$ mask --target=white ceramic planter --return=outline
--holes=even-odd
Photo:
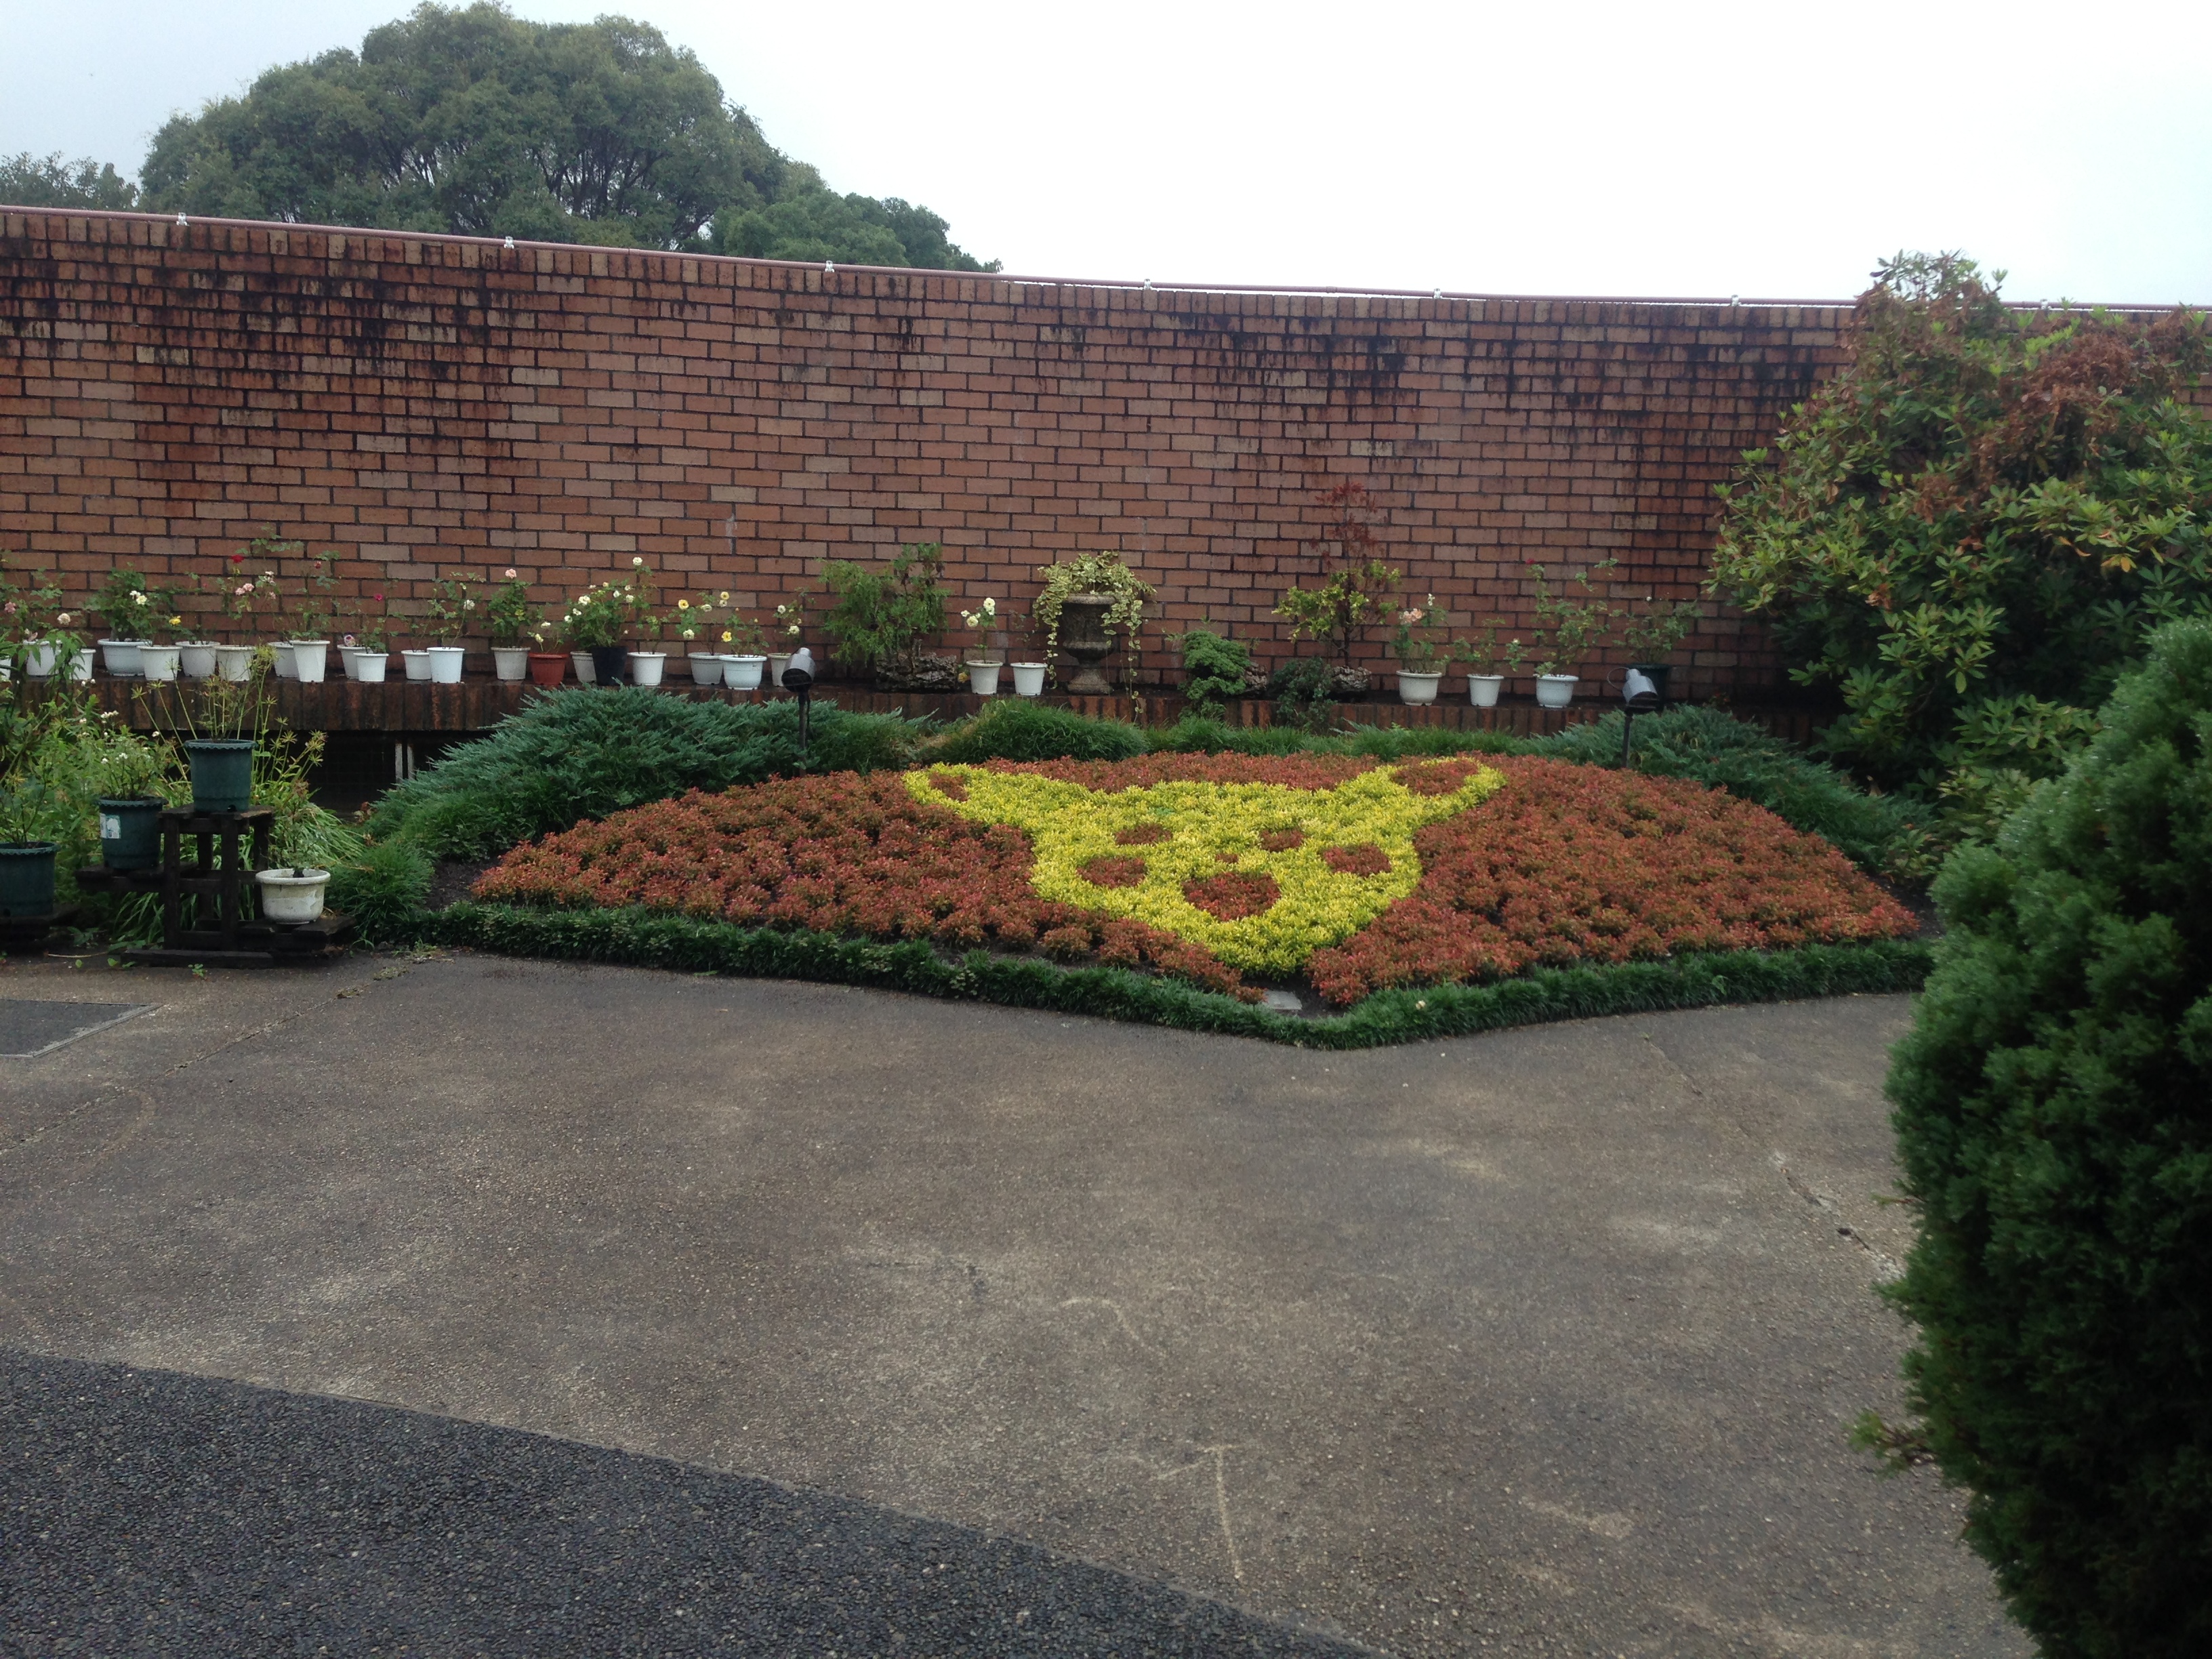
[[[1442,672],[1401,671],[1395,674],[1402,703],[1409,705],[1425,705],[1436,702],[1442,678]]]
[[[250,679],[256,647],[246,645],[219,645],[216,648],[216,669],[222,678],[230,683],[243,683]]]
[[[389,659],[387,653],[354,647],[354,653],[348,665],[352,678],[362,684],[380,684],[386,681]]]
[[[966,663],[971,692],[980,696],[992,696],[997,694],[1002,664],[999,662],[979,662],[971,660]]]
[[[149,682],[173,682],[179,678],[181,653],[180,647],[147,644],[139,648],[141,674]]]
[[[781,684],[781,677],[793,653],[772,653],[767,655],[765,674],[767,682],[771,688],[780,688]]]
[[[320,684],[327,678],[329,641],[325,640],[302,640],[293,641],[289,653],[293,665],[293,678],[304,684]]]
[[[492,648],[496,678],[502,683],[517,683],[525,679],[527,673],[529,650],[527,647],[495,647]]]
[[[723,684],[727,659],[719,654],[693,653],[687,658],[690,672],[696,685],[710,686]]]
[[[725,658],[725,683],[732,689],[740,690],[756,690],[760,688],[768,660],[766,656],[738,653]]]
[[[434,646],[428,648],[431,681],[440,684],[458,684],[462,678],[465,656],[465,648],[456,646]]]
[[[1571,675],[1538,675],[1536,694],[1540,706],[1548,708],[1564,708],[1571,703],[1573,696],[1577,677]]]
[[[1477,708],[1490,708],[1497,706],[1504,681],[1502,675],[1470,675],[1468,678],[1469,703]]]
[[[591,652],[587,649],[574,651],[570,653],[572,665],[580,684],[592,685],[596,684],[596,668]]]
[[[100,641],[101,652],[109,676],[115,678],[138,678],[143,672],[141,653],[147,641],[111,639]]]
[[[363,652],[363,647],[349,643],[341,643],[336,647],[342,675],[348,679],[358,678],[354,665]]]
[[[666,653],[656,652],[641,652],[632,650],[629,658],[629,678],[631,684],[641,688],[659,687],[663,682],[667,658]]]
[[[28,678],[35,679],[46,678],[52,676],[58,656],[57,647],[52,641],[33,641],[28,645],[26,666]],[[80,653],[81,657],[88,654]]]
[[[329,871],[311,867],[296,873],[289,868],[258,871],[255,876],[263,917],[271,923],[296,924],[315,921],[323,913],[325,891],[329,880]]]
[[[406,680],[428,683],[431,678],[431,659],[428,649],[404,649],[401,653]]]
[[[184,678],[203,679],[212,677],[216,672],[216,646],[211,641],[191,641],[181,644],[179,671]]]
[[[1048,666],[1045,663],[1013,662],[1010,665],[1015,695],[1025,697],[1037,697],[1042,695]]]
[[[293,651],[294,641],[283,640],[272,642],[271,648],[275,677],[281,679],[291,679],[296,678],[294,665]]]

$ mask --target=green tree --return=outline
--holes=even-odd
[[[422,3],[405,17],[369,32],[358,52],[343,49],[265,71],[243,96],[211,101],[196,115],[175,117],[157,133],[141,173],[148,207],[158,211],[667,248],[708,248],[860,263],[977,267],[946,240],[942,219],[904,203],[831,195],[814,172],[779,155],[690,51],[672,46],[655,28],[614,15],[586,24],[537,24],[482,0],[463,8]],[[770,212],[781,215],[738,236],[732,228]]]
[[[28,207],[82,207],[99,210],[131,210],[137,205],[138,191],[131,182],[118,174],[112,163],[100,163],[88,157],[66,162],[58,152],[40,158],[26,152],[0,161],[0,203]]]
[[[2181,1659],[2212,1651],[2212,623],[2185,621],[2154,634],[2144,668],[2122,679],[2091,745],[2059,780],[2041,785],[1992,846],[1966,846],[1951,857],[1934,888],[1948,935],[1888,1080],[1906,1191],[1921,1204],[1920,1236],[1891,1298],[1920,1328],[1905,1366],[1912,1402],[1925,1421],[1915,1433],[1867,1423],[1865,1442],[1927,1445],[1948,1480],[1970,1490],[1966,1538],[1991,1565],[2010,1607],[2052,1659]]]
[[[1852,362],[1791,415],[1772,450],[1753,452],[1729,498],[1712,566],[1715,587],[1769,621],[1797,680],[1839,689],[1846,713],[1825,736],[1829,749],[1886,786],[1922,789],[1971,785],[1976,768],[2049,776],[2071,751],[2051,735],[2076,732],[2161,622],[2212,609],[2212,421],[2177,397],[2207,364],[2205,319],[2185,310],[2148,324],[2106,313],[2008,307],[1970,260],[1900,254],[1857,303]]]

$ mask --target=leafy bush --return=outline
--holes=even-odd
[[[1905,1369],[1925,1441],[1948,1479],[1971,1490],[1966,1537],[1991,1564],[2013,1612],[2051,1654],[2155,1659],[2212,1652],[2212,625],[2188,623],[2155,635],[2147,667],[2125,679],[2102,714],[2103,732],[2062,780],[2039,788],[1993,847],[1968,846],[1951,857],[1935,888],[1950,934],[1889,1079],[1907,1191],[1923,1206],[1919,1241],[1891,1297],[1921,1328]]]
[[[416,847],[404,842],[375,842],[358,849],[352,858],[332,864],[327,895],[331,907],[355,919],[367,944],[387,946],[410,943],[422,935],[424,907],[432,884],[433,866],[429,857]]]
[[[1328,751],[1330,740],[1319,738],[1296,727],[1285,726],[1237,727],[1211,719],[1188,714],[1173,725],[1152,729],[1146,733],[1148,748],[1154,752],[1267,755]]]
[[[891,715],[848,714],[825,700],[813,706],[809,756],[802,763],[797,747],[797,702],[787,699],[750,706],[696,702],[643,692],[575,690],[552,691],[534,699],[483,738],[457,749],[380,800],[368,825],[379,840],[404,839],[436,858],[489,857],[537,835],[697,787],[711,790],[805,771],[869,770],[908,764],[923,725]]]
[[[1280,664],[1272,674],[1268,688],[1275,701],[1274,720],[1280,726],[1317,732],[1325,727],[1334,707],[1336,677],[1334,665],[1324,659],[1297,658]]]
[[[1184,693],[1188,711],[1202,717],[1219,715],[1230,702],[1245,696],[1251,664],[1249,647],[1202,629],[1194,629],[1182,636],[1182,656],[1186,676]]]
[[[1087,719],[1071,711],[1023,699],[1002,700],[929,746],[928,759],[954,763],[975,763],[992,759],[1032,761],[1054,759],[1122,760],[1146,751],[1146,735],[1134,726],[1120,721]]]
[[[823,621],[841,664],[911,674],[921,644],[945,630],[946,594],[941,582],[943,559],[940,544],[907,545],[881,570],[848,561],[830,560],[823,565],[823,580],[837,601]]]
[[[2084,709],[2100,702],[2157,624],[2212,605],[2212,419],[2176,398],[2210,356],[2203,316],[2182,311],[2147,325],[2100,313],[2027,312],[2005,306],[1969,260],[1899,256],[1858,301],[1855,359],[1794,413],[1772,452],[1753,452],[1730,501],[1713,562],[1715,586],[1771,625],[1797,679],[1840,689],[1847,712],[1824,738],[1831,750],[1886,787],[1934,790],[1945,778],[2008,760],[1954,752],[1977,709],[1993,700],[2027,698]]]

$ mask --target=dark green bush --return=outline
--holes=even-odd
[[[1053,759],[1117,760],[1144,753],[1146,746],[1144,734],[1135,726],[1119,721],[1088,719],[1069,710],[1024,699],[1002,699],[929,746],[929,759],[956,763],[975,763],[992,759],[1028,762]]]
[[[1317,731],[1325,729],[1334,708],[1336,665],[1324,659],[1297,658],[1279,665],[1270,677],[1268,690],[1275,702],[1274,717],[1278,725]]]
[[[696,787],[717,789],[801,771],[866,770],[910,764],[924,725],[889,715],[846,713],[827,701],[813,705],[809,755],[802,763],[797,746],[797,702],[789,699],[749,706],[694,701],[643,691],[553,691],[536,698],[485,736],[450,752],[412,781],[394,788],[378,803],[367,827],[380,840],[404,839],[436,858],[467,859],[493,856],[531,837]]]
[[[2051,1656],[2171,1659],[2212,1652],[2212,625],[2193,622],[2166,628],[2103,711],[2101,735],[2061,780],[2040,787],[1992,847],[1964,847],[1946,864],[1935,890],[1950,934],[1888,1081],[1907,1191],[1923,1205],[1920,1238],[1891,1297],[1921,1328],[1905,1369],[1924,1438],[1948,1479],[1971,1491],[1966,1537],[1991,1564],[2012,1610]]]
[[[1153,729],[1146,733],[1148,749],[1153,751],[1275,755],[1326,750],[1328,742],[1291,726],[1232,726],[1212,719],[1187,715],[1172,726]]]
[[[430,890],[434,871],[430,859],[416,848],[404,842],[372,842],[356,858],[331,865],[327,896],[331,907],[349,916],[360,926],[363,942],[380,947],[409,944],[422,936],[422,912]]]
[[[1194,629],[1183,635],[1182,650],[1186,678],[1184,694],[1189,712],[1202,716],[1218,716],[1230,702],[1245,696],[1251,664],[1250,649],[1243,642],[1224,637],[1207,629]]]

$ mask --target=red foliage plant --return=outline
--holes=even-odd
[[[1310,957],[1307,977],[1330,1002],[1345,1006],[1382,988],[1489,980],[1543,966],[1659,958],[1678,951],[1784,947],[1907,934],[1917,924],[1830,846],[1750,804],[1689,782],[1550,761],[1492,757],[1507,784],[1484,804],[1417,831],[1420,884],[1357,934]],[[636,808],[516,849],[478,881],[477,896],[495,902],[655,909],[740,923],[1018,951],[1153,970],[1252,1000],[1236,971],[1196,945],[1147,925],[1040,899],[1030,883],[1031,846],[1016,828],[979,824],[914,797],[899,775],[841,775],[776,781]],[[1182,778],[1332,787],[1373,763],[1351,757],[1154,756],[1115,763],[991,763],[1112,790]],[[1227,870],[1189,884],[1191,902],[1225,920],[1258,913],[1276,901],[1275,882],[1263,872]],[[1364,872],[1382,851],[1368,846],[1327,849],[1334,867]],[[1095,860],[1117,874],[1141,880],[1141,856]],[[1410,784],[1449,769],[1412,768],[1397,774]]]

